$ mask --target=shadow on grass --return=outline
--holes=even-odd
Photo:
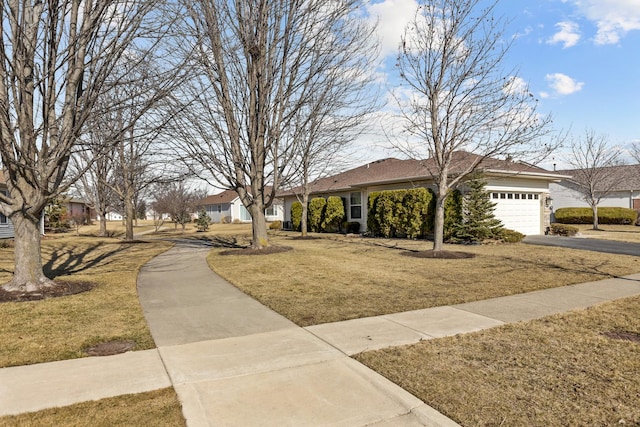
[[[81,272],[100,265],[103,266],[111,264],[114,260],[109,260],[109,258],[125,249],[120,245],[114,246],[114,249],[104,251],[95,257],[91,257],[92,254],[105,244],[101,243],[96,243],[92,245],[81,249],[77,246],[66,246],[63,248],[56,249],[51,253],[47,262],[43,264],[43,271],[46,276],[52,279],[57,277]]]

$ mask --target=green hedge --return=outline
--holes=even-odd
[[[430,229],[429,225],[433,223],[433,192],[424,188],[408,189],[392,190],[370,193],[368,201],[369,212],[368,213],[367,224],[369,232],[377,236],[388,237],[403,237],[412,238],[423,237]]]
[[[341,224],[345,219],[345,212],[343,203],[341,198],[336,196],[331,196],[327,198],[325,207],[323,212],[321,224],[321,230],[327,232],[337,232],[340,230]]]
[[[322,224],[323,216],[326,205],[326,199],[322,198],[315,198],[310,201],[308,209],[308,225],[309,231],[314,232],[320,232],[322,229]]]
[[[291,210],[291,214],[292,226],[294,231],[301,231],[301,222],[303,209],[302,202],[296,201],[292,203]]]
[[[598,210],[598,224],[634,224],[639,214],[635,210],[627,208],[607,207],[600,207]],[[585,208],[560,208],[555,211],[555,222],[565,224],[593,224],[593,213],[590,207]]]

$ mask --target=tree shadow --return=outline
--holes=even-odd
[[[215,248],[238,249],[245,249],[249,247],[249,245],[244,245],[239,243],[237,238],[232,236],[228,237],[216,236],[199,236],[193,239],[194,240],[199,241],[207,246]]]
[[[111,250],[103,252],[96,257],[89,258],[90,255],[100,247],[104,245],[103,243],[96,243],[79,251],[79,246],[66,246],[62,248],[54,250],[50,255],[49,260],[43,264],[43,271],[46,276],[52,279],[57,277],[81,272],[99,265],[105,266],[113,263],[113,260],[107,261],[112,256],[124,250],[120,245],[116,246]]]

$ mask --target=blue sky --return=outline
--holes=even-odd
[[[509,36],[516,37],[507,58],[507,66],[517,67],[521,78],[528,82],[533,93],[540,101],[538,107],[540,114],[552,113],[555,129],[570,130],[572,135],[581,136],[587,127],[607,136],[612,145],[627,146],[633,142],[640,142],[640,0],[500,0],[495,14],[510,20],[508,28]],[[393,80],[393,62],[400,35],[407,21],[412,18],[417,3],[413,0],[372,0],[367,7],[370,15],[378,18],[378,29],[382,44],[382,54],[388,59],[381,71],[389,81]],[[381,157],[382,150],[370,150],[370,155]],[[562,152],[555,161],[561,163]],[[385,146],[384,141],[380,140],[379,147]],[[393,154],[390,149],[386,154]]]

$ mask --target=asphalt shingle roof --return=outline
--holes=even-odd
[[[606,167],[601,175],[603,178],[602,182],[596,184],[596,189],[603,191],[623,191],[640,190],[640,164],[636,164],[632,165],[625,165]],[[558,173],[578,177],[580,173],[576,173],[585,169],[571,169],[569,170],[555,171]]]
[[[432,159],[422,160],[410,159],[404,160],[393,158],[388,158],[369,163],[353,169],[328,177],[317,180],[310,185],[312,193],[318,193],[339,191],[369,184],[399,181],[423,180],[432,178],[431,171],[435,171],[436,162]],[[541,168],[523,163],[484,157],[480,163],[479,170],[490,171],[497,171],[517,173],[527,172],[532,173],[540,173],[552,175],[560,173],[550,172]],[[460,151],[454,153],[449,173],[455,175],[463,171],[475,161],[479,160],[479,156],[466,152]],[[284,192],[284,194],[294,194],[300,192],[300,187]]]

